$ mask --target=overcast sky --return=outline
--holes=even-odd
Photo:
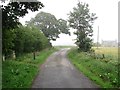
[[[23,18],[20,18],[20,21],[24,26],[25,22],[25,21],[29,21],[30,19],[35,17],[35,15],[41,11],[47,12],[52,14],[56,16],[57,19],[61,18],[66,20],[68,19],[68,15],[66,15],[70,13],[69,12],[73,10],[73,7],[76,7],[78,2],[78,1],[88,3],[89,5],[89,6],[91,13],[96,13],[96,15],[98,18],[95,22],[93,26],[94,35],[93,38],[95,43],[97,41],[97,37],[98,25],[99,27],[99,42],[101,42],[101,40],[118,40],[118,1],[120,0],[38,0],[41,1],[45,6],[45,7],[36,12],[33,13],[31,12]],[[61,37],[56,40],[57,41],[52,42],[53,45],[74,45],[74,39],[77,37],[73,34],[70,35],[72,36],[62,34],[59,36]],[[71,32],[75,31],[71,29]]]

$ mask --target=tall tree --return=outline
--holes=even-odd
[[[3,43],[2,47],[3,46],[2,48],[3,54],[8,54],[6,53],[11,52],[12,48],[13,48],[14,44],[13,42],[15,37],[14,34],[14,28],[15,28],[22,23],[19,22],[19,17],[21,17],[25,16],[28,12],[28,10],[30,10],[34,12],[34,11],[38,11],[40,9],[44,6],[41,2],[21,2],[17,1],[15,2],[9,2],[7,6],[3,6],[3,4],[1,8],[2,10],[2,45]]]
[[[3,6],[2,4],[2,17],[3,15],[2,20],[2,26],[3,30],[7,29],[11,29],[15,28],[19,23],[20,25],[19,18],[20,17],[21,17],[25,16],[28,12],[28,10],[30,10],[34,12],[39,10],[40,9],[44,6],[41,2],[22,2],[16,1],[18,2],[9,2],[7,6]]]
[[[40,31],[41,29],[43,33],[44,33],[46,37],[48,37],[49,40],[57,40],[55,39],[59,38],[59,34],[61,33],[70,34],[67,24],[67,21],[66,21],[62,19],[57,20],[55,16],[49,13],[43,12],[41,12],[37,14],[36,17],[31,19],[31,20],[25,23],[29,26],[35,25]]]
[[[73,8],[73,12],[70,12],[69,16],[69,20],[68,21],[71,28],[72,26],[72,28],[77,30],[74,34],[78,35],[77,36],[76,43],[79,48],[79,50],[84,51],[89,51],[91,48],[92,44],[92,40],[91,38],[93,34],[93,28],[92,30],[93,21],[97,18],[95,13],[90,13],[88,6],[88,4],[84,3],[84,4],[80,2],[76,5],[78,6]]]
[[[71,35],[70,34],[69,29],[67,23],[67,21],[62,19],[58,19],[58,21],[57,21],[59,25],[59,28],[57,28],[61,31],[60,32],[67,34]]]

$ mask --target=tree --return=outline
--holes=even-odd
[[[94,16],[97,14],[91,13],[90,12],[88,6],[88,4],[83,3],[85,4],[79,2],[77,5],[78,6],[73,8],[73,12],[70,12],[69,16],[69,20],[68,21],[71,28],[72,26],[72,28],[77,30],[74,34],[78,35],[77,36],[76,42],[75,42],[76,44],[79,48],[79,50],[84,51],[89,51],[91,49],[92,43],[92,39],[89,37],[92,37],[93,33],[92,27],[93,23],[93,21],[98,17]]]
[[[59,28],[57,28],[61,31],[60,32],[67,34],[71,35],[70,34],[69,29],[67,23],[67,21],[62,19],[58,19]]]
[[[49,13],[43,12],[41,12],[37,14],[36,17],[31,19],[30,21],[26,22],[26,25],[30,26],[34,25],[35,26],[44,33],[46,37],[48,37],[49,40],[55,40],[60,37],[58,35],[61,33],[70,34],[69,31],[69,30],[67,26],[67,21],[66,21],[62,19],[57,20],[55,16]]]
[[[18,25],[22,24],[19,22],[19,17],[21,17],[26,16],[24,15],[28,13],[28,10],[30,10],[34,12],[34,11],[38,11],[40,9],[44,6],[41,2],[21,2],[17,1],[15,2],[9,2],[7,6],[3,6],[3,4],[1,8],[2,12],[2,17],[3,15],[2,20],[2,47],[3,45],[2,50],[4,55],[5,53],[5,57],[7,53],[11,51],[12,51],[12,49],[14,45],[13,41],[14,41],[15,38],[14,33],[14,29],[18,27]]]
[[[10,3],[6,6],[3,6],[2,4],[2,17],[3,15],[2,19],[2,23],[3,25],[2,26],[3,30],[10,29],[12,29],[15,28],[19,23],[20,25],[19,18],[20,17],[26,16],[24,15],[28,13],[28,10],[30,10],[34,12],[34,11],[38,11],[40,9],[44,6],[41,2],[22,2],[16,1],[18,2],[8,2]]]
[[[47,47],[50,47],[49,42],[47,38],[46,36],[45,38],[45,36],[41,31],[34,27],[30,28],[30,27],[20,25],[19,27],[15,29],[15,34],[16,36],[14,42],[14,49],[17,56],[18,56],[24,53],[27,53],[39,51]]]

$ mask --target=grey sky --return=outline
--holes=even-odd
[[[99,37],[100,36],[99,42],[101,42],[101,40],[113,40],[118,39],[118,1],[120,0],[39,0],[46,6],[40,10],[40,11],[32,13],[33,12],[31,12],[23,18],[20,19],[20,23],[21,22],[24,24],[25,21],[29,21],[31,17],[32,18],[35,17],[36,14],[41,11],[47,12],[52,14],[56,16],[57,19],[62,18],[67,20],[68,19],[68,15],[66,15],[70,13],[69,12],[73,10],[73,7],[76,7],[78,2],[79,1],[84,2],[89,4],[90,11],[93,13],[97,13],[95,14],[99,17],[98,18],[95,22],[93,28],[94,32],[94,36],[93,37],[95,43],[97,39],[97,35],[98,25],[99,27],[100,33]],[[76,36],[72,34],[71,36],[65,35],[64,34],[60,35],[60,38],[56,39],[58,40],[51,43],[54,45],[73,45],[74,41],[72,40],[75,39]],[[73,30],[70,31],[73,32]]]

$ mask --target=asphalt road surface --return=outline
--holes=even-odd
[[[33,82],[32,87],[33,88],[98,88],[98,86],[85,76],[73,66],[67,58],[66,53],[67,55],[67,50],[69,50],[69,48],[65,48],[67,49],[62,49],[52,54],[40,68],[40,72],[39,73]]]

